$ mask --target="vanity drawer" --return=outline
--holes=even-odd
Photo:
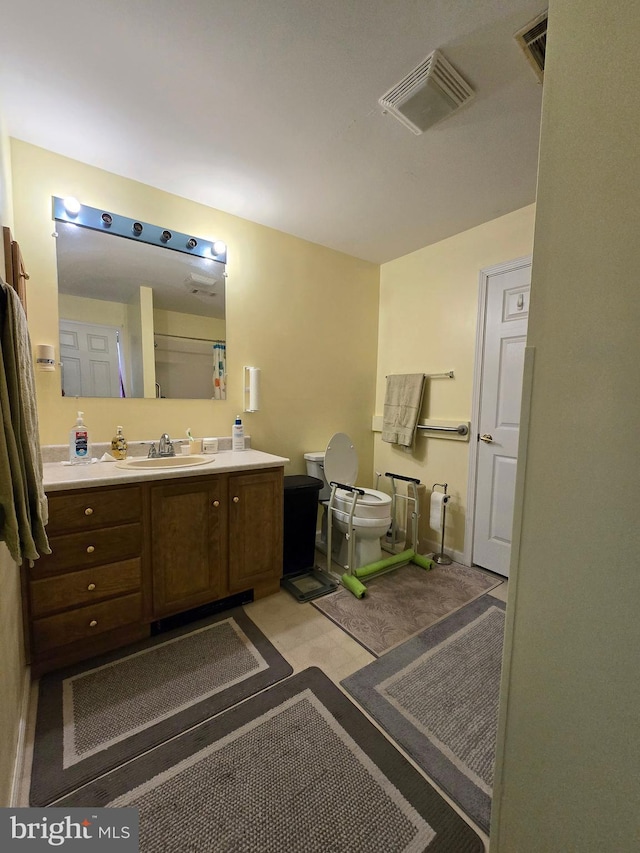
[[[42,654],[54,648],[74,643],[123,626],[140,621],[142,598],[140,592],[99,603],[33,621],[32,628],[33,649],[36,654]]]
[[[37,618],[60,611],[67,608],[82,606],[116,596],[140,590],[141,581],[141,562],[138,558],[33,581],[30,584],[31,617]]]
[[[141,490],[139,486],[126,487],[107,490],[95,489],[62,494],[48,494],[49,512],[49,521],[47,527],[48,536],[54,536],[59,533],[76,531],[140,520],[141,513]]]
[[[54,537],[48,540],[53,553],[41,557],[30,571],[30,578],[35,579],[65,572],[75,568],[80,569],[103,564],[118,562],[125,559],[139,556],[142,548],[142,524],[136,523]]]

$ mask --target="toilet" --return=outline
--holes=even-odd
[[[358,459],[356,450],[349,436],[343,433],[336,433],[330,440],[325,451],[304,453],[308,474],[321,480],[324,484],[319,494],[319,501],[324,505],[323,527],[320,545],[327,542],[326,530],[329,500],[331,496],[331,481],[355,487],[358,470]],[[355,538],[355,565],[351,569],[370,564],[382,559],[381,540],[391,525],[391,496],[377,490],[364,488],[364,495],[358,496],[353,519]],[[332,558],[344,567],[348,561],[348,541],[346,535],[349,529],[349,519],[353,502],[353,492],[337,488],[333,506]]]

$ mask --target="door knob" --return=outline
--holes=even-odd
[[[482,434],[484,435],[480,436],[480,440],[486,443],[490,443],[494,441],[492,435],[488,434]]]

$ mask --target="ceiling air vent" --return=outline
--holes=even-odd
[[[546,11],[539,15],[525,27],[514,35],[516,39],[526,56],[531,66],[541,82],[543,82],[545,61],[547,28],[548,12]]]
[[[185,287],[192,295],[196,295],[200,297],[216,297],[216,288],[219,283],[217,279],[191,272],[187,277],[184,282]]]
[[[474,97],[473,90],[439,51],[435,50],[414,69],[379,99],[379,103],[386,111],[394,116],[414,133],[418,135],[459,108]]]

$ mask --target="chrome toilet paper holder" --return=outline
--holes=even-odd
[[[446,508],[449,498],[447,492],[448,484],[433,483],[432,492],[437,487],[443,488],[445,496],[443,500],[442,509],[442,519],[441,542],[440,552],[433,555],[434,562],[441,565],[449,565],[452,563],[452,559],[444,553],[445,524],[446,520]]]

